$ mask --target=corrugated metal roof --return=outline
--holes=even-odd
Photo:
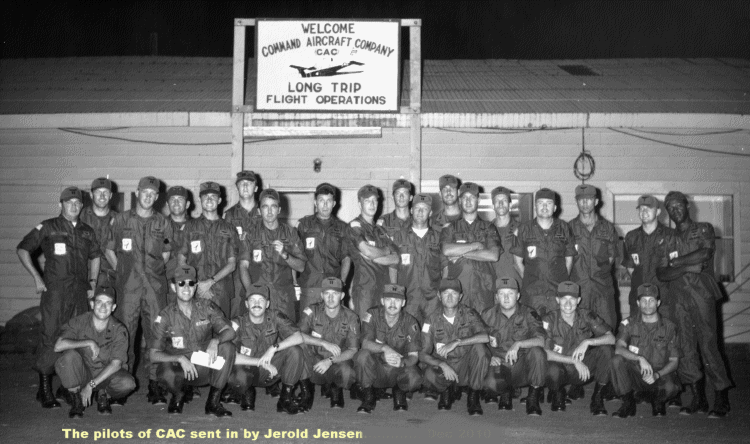
[[[750,61],[743,59],[606,59],[601,60],[426,60],[423,64],[423,113],[440,113],[598,112],[603,113],[657,112],[750,114]],[[232,81],[232,58],[124,57],[0,60],[0,114],[107,113],[132,112],[229,112]],[[252,103],[256,80],[254,60],[248,60],[247,87],[248,104]],[[594,72],[596,76],[575,76],[562,69],[561,65],[582,65]],[[409,93],[408,69],[404,62],[401,104],[408,105]]]

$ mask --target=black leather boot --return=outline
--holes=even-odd
[[[388,392],[386,388],[375,388],[375,394],[376,400],[387,399],[392,399],[392,395]]]
[[[73,419],[78,418],[82,418],[85,408],[82,401],[81,395],[79,390],[79,392],[71,393],[71,398],[72,402],[70,411],[69,412],[69,418]]]
[[[325,398],[330,398],[331,396],[331,388],[330,384],[323,384],[321,387],[321,396]]]
[[[278,381],[277,382],[267,387],[266,388],[266,393],[272,397],[272,398],[276,398],[280,396],[281,390],[281,383],[282,382]]]
[[[64,402],[69,405],[73,404],[72,403],[72,395],[70,391],[64,387],[65,386],[60,385],[55,393],[55,397],[58,402]]]
[[[544,389],[542,387],[531,387],[532,391],[527,401],[526,406],[526,411],[527,415],[534,416],[540,416],[542,413],[541,408],[539,402],[540,397],[536,394]],[[563,403],[563,410],[564,408],[564,401]]]
[[[446,390],[440,393],[439,398],[438,404],[437,406],[438,410],[449,410],[451,409],[454,397],[453,394],[453,385],[451,384]]]
[[[282,384],[281,389],[279,400],[277,404],[277,412],[284,412],[291,415],[295,415],[299,412],[299,408],[293,394],[294,390],[294,385]]]
[[[331,408],[344,408],[345,404],[343,392],[343,388],[338,387],[336,384],[332,383],[330,388],[331,398]]]
[[[712,419],[723,418],[729,413],[730,409],[730,404],[728,396],[728,388],[723,390],[716,390],[715,393],[714,405],[713,409],[709,412],[708,417]]]
[[[500,393],[498,403],[498,410],[507,410],[509,411],[513,409],[512,402],[512,387]],[[528,404],[528,397],[527,399],[527,406]]]
[[[154,405],[160,405],[168,403],[161,387],[157,381],[150,380],[148,386],[148,392],[147,397],[147,401]]]
[[[406,392],[402,391],[398,386],[394,386],[392,390],[393,390],[393,411],[408,411],[407,396]]]
[[[231,404],[241,404],[241,396],[234,388],[227,385],[222,394],[221,401],[222,403]]]
[[[592,395],[591,399],[590,408],[591,413],[595,416],[607,416],[608,414],[604,404],[603,394],[606,386],[601,385],[598,383],[596,383]]]
[[[683,406],[682,402],[681,393],[678,393],[678,394],[667,402],[667,406],[670,408],[674,407],[676,408],[680,408]]]
[[[583,386],[581,385],[571,385],[569,390],[567,394],[567,397],[572,400],[576,400],[585,398],[585,391]]]
[[[374,391],[373,387],[368,387],[366,388],[361,388],[360,392],[362,401],[361,405],[358,407],[357,412],[362,413],[370,414],[375,407],[376,403]]]
[[[305,379],[300,381],[300,385],[299,406],[301,412],[307,412],[311,410],[314,401],[315,391],[315,386],[309,379]]]
[[[566,399],[565,390],[562,388],[557,390],[550,390],[552,393],[551,405],[550,409],[554,412],[561,411],[566,411]]]
[[[622,401],[621,407],[617,411],[612,414],[613,417],[626,418],[631,416],[635,416],[636,412],[636,404],[634,396],[632,391],[631,391],[621,397]]]
[[[709,406],[705,395],[704,380],[701,380],[688,386],[693,395],[690,405],[681,409],[679,414],[685,415],[689,415],[697,412],[704,413],[708,412]]]
[[[112,414],[112,409],[110,404],[110,400],[105,390],[101,390],[94,396],[97,400],[97,409],[98,413],[104,415],[108,415]]]
[[[184,405],[186,401],[186,391],[183,390],[177,393],[173,393],[168,406],[168,414],[182,414]]]
[[[251,385],[242,395],[240,404],[241,410],[246,411],[255,411],[256,392],[256,388]]]
[[[480,400],[481,400],[481,390],[475,390],[471,388],[468,388],[467,395],[467,410],[470,416],[476,416],[483,415],[483,411]]]
[[[355,400],[361,399],[363,388],[358,382],[353,384],[350,390],[350,399]]]
[[[57,408],[61,407],[60,403],[56,400],[53,394],[51,383],[52,379],[52,375],[45,375],[41,373],[39,375],[39,386],[36,398],[41,404],[43,408],[50,409]]]
[[[221,403],[221,399],[222,389],[211,386],[207,401],[205,407],[205,414],[212,414],[218,417],[228,417],[232,416],[232,413],[224,408],[224,407]]]

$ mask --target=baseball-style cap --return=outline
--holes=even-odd
[[[186,199],[188,198],[188,191],[185,187],[181,186],[173,186],[168,189],[167,194],[167,202],[172,197],[176,196],[180,196]]]
[[[99,296],[104,295],[116,302],[116,293],[115,289],[109,286],[105,287],[97,287],[94,293],[94,299]]]
[[[506,195],[509,202],[512,200],[511,195],[511,191],[508,189],[504,187],[500,186],[498,186],[491,191],[491,200],[494,202],[495,197],[499,195]]]
[[[78,187],[73,186],[65,188],[61,193],[60,196],[60,202],[65,202],[75,198],[82,201],[83,197],[82,191]]]
[[[357,195],[359,200],[368,198],[372,196],[379,196],[378,190],[375,186],[371,185],[368,184],[360,188]]]
[[[580,287],[575,283],[571,281],[563,281],[558,285],[557,292],[558,297],[571,296],[580,297]]]
[[[408,181],[404,179],[399,179],[395,181],[394,182],[392,188],[392,193],[395,193],[398,189],[405,188],[411,193],[412,188],[412,184]]]
[[[414,197],[413,202],[413,206],[415,206],[420,203],[421,203],[428,205],[431,209],[432,207],[432,198],[430,195],[424,194],[418,194]]]
[[[238,172],[236,175],[236,184],[240,181],[245,180],[255,182],[257,182],[257,178],[255,173],[252,171],[246,170],[245,170]]]
[[[550,199],[554,201],[555,201],[555,192],[547,188],[543,188],[539,190],[538,190],[535,195],[535,201],[542,199]]]
[[[446,174],[439,178],[439,188],[442,190],[446,185],[450,185],[454,187],[454,188],[458,188],[458,180],[455,176],[448,174]]]
[[[196,279],[196,270],[191,266],[188,265],[184,266],[180,266],[175,269],[174,278],[175,281],[193,280],[194,282]]]
[[[659,207],[659,203],[658,199],[651,195],[643,195],[638,199],[636,208],[638,208],[643,205],[652,208],[657,208]]]
[[[442,278],[440,282],[439,288],[439,292],[443,292],[444,290],[451,289],[461,293],[462,289],[461,282],[457,279]]]
[[[596,188],[590,185],[578,185],[575,189],[575,199],[584,198],[596,198],[597,194]]]
[[[514,278],[505,276],[497,279],[496,284],[496,289],[513,289],[517,291],[519,290],[519,286],[517,280]]]
[[[336,188],[332,185],[328,183],[322,183],[317,186],[314,194],[317,198],[318,195],[331,195],[336,196]]]
[[[246,297],[248,298],[254,295],[259,295],[263,296],[266,300],[270,300],[270,290],[266,285],[260,284],[254,283],[256,284],[251,284],[249,288],[246,293]]]
[[[675,200],[679,200],[687,204],[688,202],[687,196],[681,192],[677,191],[670,191],[666,196],[664,201],[665,205],[666,206],[670,201]]]
[[[105,188],[110,191],[112,190],[112,183],[109,179],[104,177],[101,177],[94,180],[91,185],[91,191],[93,191],[100,188]]]
[[[205,182],[200,184],[199,196],[202,196],[206,194],[215,194],[219,197],[221,194],[220,190],[220,186],[217,182]]]
[[[279,193],[275,190],[271,188],[269,188],[262,191],[259,198],[259,202],[261,202],[266,198],[270,198],[275,200],[280,203],[280,198]]]
[[[152,176],[147,176],[140,179],[138,186],[138,190],[152,189],[158,192],[161,186],[160,180]]]
[[[390,297],[403,299],[406,300],[405,291],[405,287],[395,284],[385,284],[384,287],[382,296],[383,298]]]
[[[461,196],[465,193],[469,193],[472,194],[477,197],[479,196],[479,188],[477,184],[472,182],[467,182],[462,184],[459,190],[458,195]]]
[[[656,285],[649,283],[645,283],[640,285],[637,289],[637,298],[641,299],[640,298],[644,296],[655,297],[653,298],[660,299],[659,289]]]
[[[323,292],[324,291],[332,289],[340,292],[343,288],[343,284],[340,278],[334,277],[327,277],[322,280],[321,288]]]

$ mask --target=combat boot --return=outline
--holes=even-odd
[[[730,409],[730,405],[728,395],[728,388],[723,390],[716,390],[715,393],[714,405],[713,409],[709,412],[708,417],[712,419],[723,418],[729,413]]]
[[[176,393],[173,393],[168,406],[168,414],[182,414],[184,405],[186,401],[186,391],[183,389]]]
[[[352,386],[350,390],[350,399],[355,400],[361,399],[363,389],[359,382],[355,382]]]
[[[657,393],[653,393],[651,398],[652,412],[652,416],[659,417],[666,416],[666,395],[665,390],[661,389]]]
[[[161,387],[158,382],[154,380],[150,380],[148,386],[147,401],[154,405],[160,405],[168,403]]]
[[[307,412],[311,410],[314,401],[315,391],[315,386],[309,379],[305,379],[300,381],[300,387],[299,404],[301,412]]]
[[[362,413],[370,414],[375,407],[376,403],[374,390],[373,387],[368,387],[366,388],[362,388],[360,392],[362,401],[361,405],[358,407],[357,412]]]
[[[294,385],[282,384],[281,391],[277,405],[277,412],[284,412],[288,414],[293,415],[299,413],[299,408],[294,398],[293,391],[294,393]]]
[[[468,387],[467,394],[467,410],[470,416],[476,416],[483,415],[483,410],[481,406],[481,390],[476,390]]]
[[[222,389],[211,386],[210,389],[205,407],[205,414],[209,415],[212,414],[218,417],[228,417],[233,416],[231,412],[225,409],[221,402]]]
[[[447,389],[440,393],[437,407],[439,411],[440,410],[451,410],[452,405],[454,397],[453,396],[453,384],[450,384]]]
[[[704,381],[701,380],[688,386],[693,395],[690,405],[681,409],[679,413],[683,415],[689,415],[697,412],[704,413],[708,412],[709,408],[707,400],[705,396]]]
[[[251,386],[242,395],[240,404],[241,410],[246,411],[255,411],[256,391],[256,387]]]
[[[43,408],[47,409],[60,408],[61,406],[59,402],[54,398],[51,383],[52,379],[52,375],[45,375],[39,372],[39,386],[36,398],[41,404]]]
[[[683,406],[682,402],[681,393],[678,393],[678,394],[667,402],[667,406],[670,408],[680,408]]]
[[[108,415],[112,414],[112,409],[110,404],[110,400],[105,390],[101,390],[94,396],[97,400],[97,407],[98,413],[104,415]]]
[[[606,385],[601,385],[598,383],[596,383],[592,395],[591,399],[590,408],[591,413],[595,416],[607,416],[608,413],[604,405],[603,394],[605,390]]]
[[[635,416],[636,412],[636,404],[634,396],[632,390],[625,395],[621,396],[622,404],[618,410],[612,414],[613,417],[626,418],[631,416]]]
[[[397,386],[393,386],[393,411],[408,411],[407,396],[406,392],[403,391]]]
[[[331,402],[331,408],[339,408],[343,409],[345,405],[344,397],[343,392],[343,388],[338,387],[335,383],[332,383],[330,390],[331,398],[330,396]]]
[[[557,390],[551,390],[552,394],[551,407],[550,406],[551,411],[555,412],[560,411],[566,411],[566,401],[565,390],[561,388]]]
[[[278,381],[273,384],[267,387],[266,388],[266,393],[272,397],[272,398],[276,398],[280,396],[281,390],[281,383],[282,382]]]
[[[498,410],[507,410],[509,411],[513,409],[512,402],[512,389],[508,390],[506,390],[500,393],[498,403]],[[529,403],[528,398],[527,400],[527,406]]]
[[[572,400],[576,400],[585,398],[585,391],[583,386],[581,385],[571,385],[569,392],[567,393],[567,397]]]
[[[532,393],[527,401],[526,406],[526,411],[527,415],[534,416],[540,416],[542,413],[540,405],[538,401],[540,397],[537,394],[537,392],[542,391],[544,387],[532,387]],[[563,403],[563,411],[564,409],[564,401]]]
[[[231,404],[241,404],[241,397],[234,389],[234,387],[227,385],[222,394],[221,401],[222,403]],[[192,396],[192,390],[191,393]]]
[[[71,402],[72,400],[71,408],[69,412],[69,418],[73,419],[78,418],[82,418],[85,408],[82,401],[81,395],[79,390],[79,392],[71,393]]]
[[[375,388],[375,394],[376,400],[387,399],[392,399],[392,394],[388,393],[386,388]]]
[[[65,386],[60,385],[55,393],[55,397],[58,402],[64,402],[69,405],[73,404],[72,403],[72,395],[70,391],[64,387]]]

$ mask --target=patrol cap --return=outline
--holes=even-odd
[[[543,188],[539,190],[538,190],[535,195],[535,203],[537,200],[544,199],[550,199],[554,201],[555,201],[555,192],[547,188]]]
[[[91,191],[93,191],[100,188],[105,188],[110,191],[112,190],[112,183],[108,178],[104,177],[101,177],[94,180],[91,185]]]
[[[558,297],[571,296],[580,297],[580,287],[575,283],[571,281],[563,281],[558,285],[557,292]]]
[[[60,197],[60,202],[65,202],[71,199],[75,198],[82,201],[83,197],[82,191],[78,187],[72,186],[66,188],[61,192]]]
[[[491,200],[494,202],[495,197],[499,195],[506,195],[509,202],[512,200],[511,195],[511,191],[508,189],[504,187],[500,186],[498,186],[491,191]]]
[[[254,295],[259,295],[263,296],[266,300],[270,300],[270,289],[265,285],[256,283],[251,285],[247,291],[246,296],[248,298]]]
[[[168,202],[171,197],[178,196],[182,197],[186,199],[188,198],[188,191],[185,187],[181,186],[173,186],[168,189],[167,194],[167,200]]]
[[[418,194],[414,197],[413,202],[413,206],[415,206],[420,203],[425,204],[431,209],[432,207],[432,198],[430,195],[424,194]]]
[[[404,179],[399,179],[395,181],[394,182],[392,188],[392,193],[394,193],[399,189],[403,188],[407,189],[407,191],[411,193],[412,188],[412,184],[408,181]]]
[[[687,199],[686,195],[681,192],[677,191],[671,191],[666,195],[664,203],[665,207],[670,201],[675,200],[679,200],[686,204],[688,203],[688,199]]]
[[[658,199],[651,195],[643,195],[639,197],[636,208],[638,208],[643,205],[652,208],[657,208],[659,207],[659,203]]]
[[[575,199],[584,198],[596,198],[597,194],[596,188],[590,185],[584,185],[578,185],[575,189]]]
[[[504,276],[497,279],[496,284],[496,289],[513,289],[517,291],[519,290],[519,286],[517,280],[512,277]]]
[[[109,286],[105,286],[107,287],[97,287],[94,293],[94,300],[99,296],[103,295],[109,297],[114,302],[116,302],[116,293],[115,289]]]
[[[472,194],[477,197],[479,196],[479,188],[477,184],[472,182],[467,182],[462,184],[460,188],[458,193],[459,197],[466,193],[468,193]]]
[[[174,280],[176,281],[191,280],[196,281],[196,270],[191,266],[187,265],[185,266],[180,266],[175,269],[174,276]]]
[[[314,195],[316,197],[319,195],[331,195],[336,196],[336,188],[332,185],[328,183],[320,183],[316,188]]]
[[[266,198],[270,198],[275,200],[280,203],[280,198],[279,193],[275,190],[271,188],[269,188],[262,191],[259,198],[259,202],[261,202]]]
[[[235,184],[243,180],[251,181],[253,182],[257,182],[257,178],[256,174],[252,171],[247,170],[239,171],[236,175],[236,180]]]
[[[358,200],[360,200],[368,198],[372,196],[379,196],[378,190],[375,186],[371,185],[368,184],[360,188],[357,195],[358,196]]]
[[[161,186],[160,180],[152,176],[147,176],[140,179],[138,186],[138,190],[152,189],[158,192]]]
[[[405,291],[405,287],[395,284],[385,284],[384,287],[382,296],[383,298],[390,297],[403,299],[406,300]]]
[[[639,299],[644,296],[653,297],[660,300],[659,288],[655,285],[650,283],[645,283],[640,285],[637,289],[637,298]]]
[[[340,292],[343,288],[343,284],[340,278],[334,277],[327,277],[322,280],[321,288],[323,292],[324,291],[332,289]]]
[[[215,194],[220,197],[221,193],[220,190],[220,186],[218,183],[209,181],[200,184],[200,188],[199,195],[201,197],[206,194]]]
[[[442,278],[440,282],[439,288],[439,292],[443,292],[444,290],[451,289],[461,293],[462,289],[461,282],[457,279]]]
[[[448,174],[446,174],[439,178],[439,188],[442,190],[446,185],[450,185],[455,188],[458,188],[458,180],[455,176]]]

